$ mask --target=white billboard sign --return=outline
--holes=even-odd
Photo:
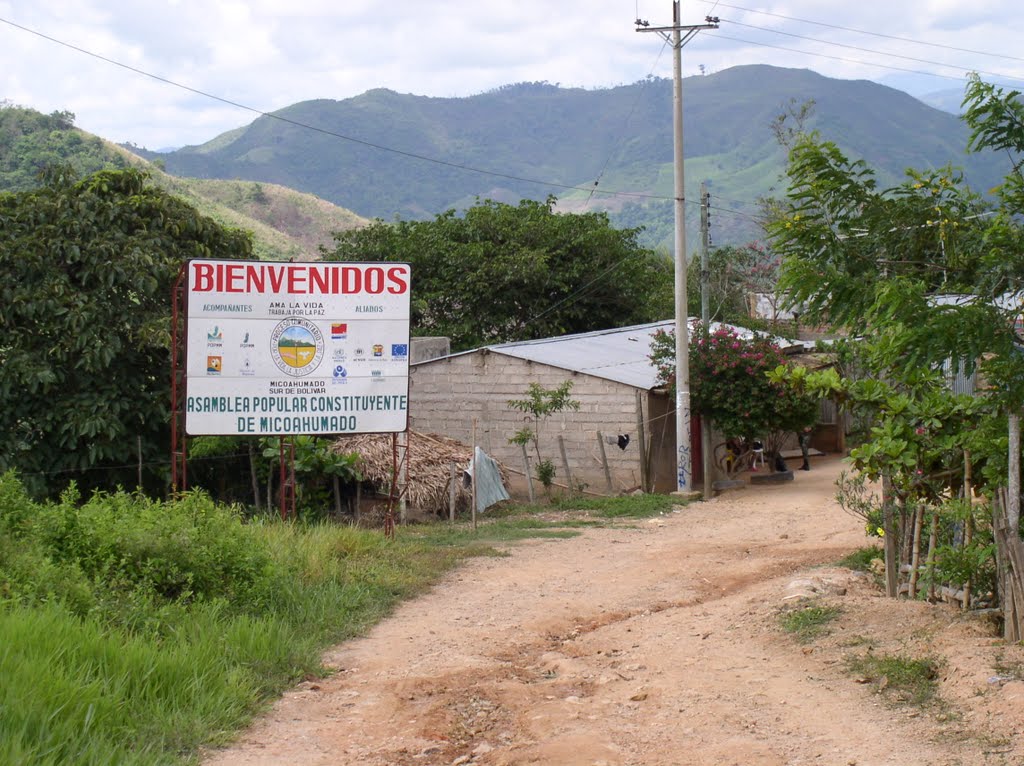
[[[401,432],[408,424],[408,395],[410,295],[410,269],[409,264],[316,262],[297,263],[193,260],[188,263],[187,350],[185,424],[188,435],[282,435]]]

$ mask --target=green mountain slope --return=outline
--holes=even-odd
[[[130,151],[73,127],[73,115],[65,113],[44,114],[4,104],[0,109],[0,191],[17,191],[32,188],[39,183],[38,173],[46,166],[61,163],[69,164],[82,175],[102,169],[142,166],[150,172],[153,183],[187,200],[203,213],[226,226],[252,232],[255,254],[266,259],[308,258],[315,255],[319,246],[331,244],[331,232],[365,225],[366,219],[314,196],[276,185],[239,181],[220,181],[179,178],[163,172],[159,162],[151,163]]]
[[[429,98],[376,89],[343,101],[320,100],[298,103],[275,113],[289,123],[266,116],[204,144],[163,155],[170,173],[202,178],[237,178],[276,183],[307,191],[368,216],[417,218],[469,204],[478,196],[508,201],[557,195],[565,209],[609,209],[617,222],[651,222],[654,239],[661,239],[655,227],[672,203],[671,81],[653,78],[636,84],[601,90],[566,89],[543,83],[517,84],[467,98]],[[980,190],[990,188],[1005,171],[998,157],[965,155],[967,131],[955,116],[936,110],[902,92],[870,82],[829,79],[806,70],[747,65],[684,81],[687,200],[697,202],[699,181],[708,179],[719,214],[714,221],[717,242],[738,241],[757,235],[754,200],[779,184],[784,158],[769,126],[791,100],[815,99],[816,107],[808,126],[880,170],[882,183],[898,181],[906,167],[961,166]],[[599,180],[596,193],[564,189],[557,185],[591,187]],[[634,192],[636,197],[606,195],[605,190]],[[404,153],[385,151],[368,144],[395,148]],[[448,164],[429,162],[410,155],[434,158]],[[495,176],[474,172],[465,167],[491,171]],[[688,218],[697,219],[695,203]],[[520,179],[544,180],[547,185]]]

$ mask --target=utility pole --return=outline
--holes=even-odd
[[[637,32],[656,32],[672,46],[674,54],[673,122],[674,134],[675,260],[675,288],[676,388],[675,404],[676,408],[677,492],[686,493],[692,490],[692,459],[690,443],[689,336],[686,287],[687,255],[686,250],[683,121],[681,48],[702,29],[714,29],[718,27],[718,17],[706,17],[706,23],[701,25],[680,25],[680,0],[673,0],[673,24],[666,27],[651,27],[648,22],[636,19]]]
[[[702,181],[700,191],[700,220],[702,240],[700,277],[701,281],[701,318],[705,334],[709,333],[710,311],[710,288],[709,255],[711,243],[710,230],[710,195],[708,191],[706,181]]]
[[[702,238],[700,278],[701,282],[701,309],[702,331],[705,340],[710,336],[710,288],[709,253],[711,244],[710,229],[710,195],[705,181],[702,181],[700,194],[701,230]],[[713,462],[712,457],[711,431],[712,423],[709,417],[703,416],[701,423],[701,438],[703,481],[703,494],[705,501],[713,498],[712,483]]]

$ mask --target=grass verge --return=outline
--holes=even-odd
[[[938,661],[932,658],[915,658],[899,655],[867,653],[869,654],[848,658],[847,663],[847,670],[856,676],[858,681],[865,683],[874,683],[878,692],[891,702],[919,706],[923,706],[935,701],[938,683]]]
[[[807,643],[827,632],[827,626],[841,614],[841,608],[834,606],[807,606],[782,612],[779,617],[781,626],[784,631],[791,634],[802,643]]]
[[[601,520],[548,519],[514,509],[473,529],[466,522],[400,528],[397,539],[387,541],[380,532],[325,524],[282,523],[274,518],[244,519],[238,509],[216,506],[199,493],[168,503],[126,493],[98,495],[83,502],[72,488],[56,503],[34,503],[11,474],[0,476],[0,732],[0,763],[65,766],[107,763],[134,765],[195,763],[199,747],[225,743],[275,696],[302,678],[323,674],[319,659],[325,647],[364,632],[403,600],[419,594],[467,556],[500,555],[496,545],[528,538],[566,538],[580,533],[573,526],[600,524]],[[602,501],[573,501],[554,508],[592,511],[598,519],[641,518],[666,511],[674,504],[667,498],[640,496]]]
[[[646,518],[671,512],[674,506],[682,504],[668,495],[651,494],[617,497],[580,497],[560,499],[552,504],[555,509],[565,511],[587,511],[593,516],[606,519],[629,518]]]

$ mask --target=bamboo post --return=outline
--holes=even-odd
[[[477,428],[477,419],[473,417],[472,426],[472,456],[471,460],[472,468],[471,497],[471,512],[472,526],[475,532],[477,528],[478,469],[476,454]]]
[[[535,497],[533,480],[530,468],[529,458],[527,452],[525,444],[520,444],[524,466],[524,472],[527,482],[530,504],[535,503]]]
[[[605,448],[603,433],[601,431],[597,431],[597,435],[600,451],[602,464],[606,480],[607,489],[609,494],[613,494],[614,490]]]
[[[641,392],[637,389],[636,397],[637,433],[638,431],[641,484],[641,488],[644,493],[650,491],[649,482],[649,475],[647,459],[646,434],[643,413],[643,401]]]
[[[1021,634],[1018,610],[1021,606],[1018,600],[1018,590],[1014,581],[1020,577],[1014,575],[1014,541],[1019,545],[1019,540],[1013,540],[1018,535],[1012,528],[1008,517],[1010,501],[1007,490],[1003,487],[998,491],[996,501],[992,505],[994,535],[996,540],[997,580],[1003,617],[1003,640],[1013,643],[1021,641]]]
[[[449,491],[449,523],[454,524],[456,512],[456,500],[457,496],[456,475],[456,465],[453,460],[450,464]]]
[[[402,525],[406,524],[408,520],[407,493],[409,469],[408,471],[409,445],[409,432],[407,430],[398,434],[398,448],[400,457],[398,477],[395,478],[399,485],[399,520]]]
[[[973,511],[973,479],[970,452],[965,449],[964,456],[965,463],[964,474],[964,491],[968,514],[965,523],[965,529],[963,541],[963,549],[968,549],[973,541],[974,526]],[[964,592],[963,609],[969,609],[973,590],[973,578],[969,576],[964,586]]]
[[[919,575],[920,555],[921,541],[924,512],[924,507],[922,503],[915,506],[913,517],[913,536],[910,559],[911,559],[911,569],[909,583],[909,597],[912,599],[916,598]]]
[[[142,443],[142,439],[141,435],[137,435],[137,456],[138,460],[137,479],[137,486],[141,491],[143,483],[143,464]]]
[[[259,484],[256,467],[256,463],[253,443],[249,440],[248,447],[248,453],[250,474],[255,508],[259,511],[261,507],[259,488]]]
[[[936,597],[936,585],[934,577],[935,559],[937,544],[938,520],[938,511],[932,513],[930,529],[930,533],[926,567],[929,581],[929,600],[934,601]]]
[[[295,437],[290,438],[289,447],[289,470],[290,490],[289,507],[292,520],[297,518],[297,510],[296,506],[297,498],[297,489],[295,469]]]
[[[1021,444],[1021,435],[1020,416],[1016,413],[1010,413],[1008,417],[1008,477],[1007,500],[1004,511],[1011,532],[1015,535],[1019,534],[1021,479],[1020,452]]]
[[[286,472],[285,449],[285,438],[282,434],[279,438],[279,491],[280,495],[279,500],[279,510],[282,521],[286,519],[287,515],[286,496],[285,492],[286,488]]]
[[[558,435],[558,443],[567,485],[570,489],[570,494],[574,494],[573,484],[565,447],[563,435]]]
[[[886,586],[887,597],[895,598],[898,596],[898,584],[899,568],[894,512],[894,508],[891,479],[887,474],[883,474],[882,481],[883,525]]]

